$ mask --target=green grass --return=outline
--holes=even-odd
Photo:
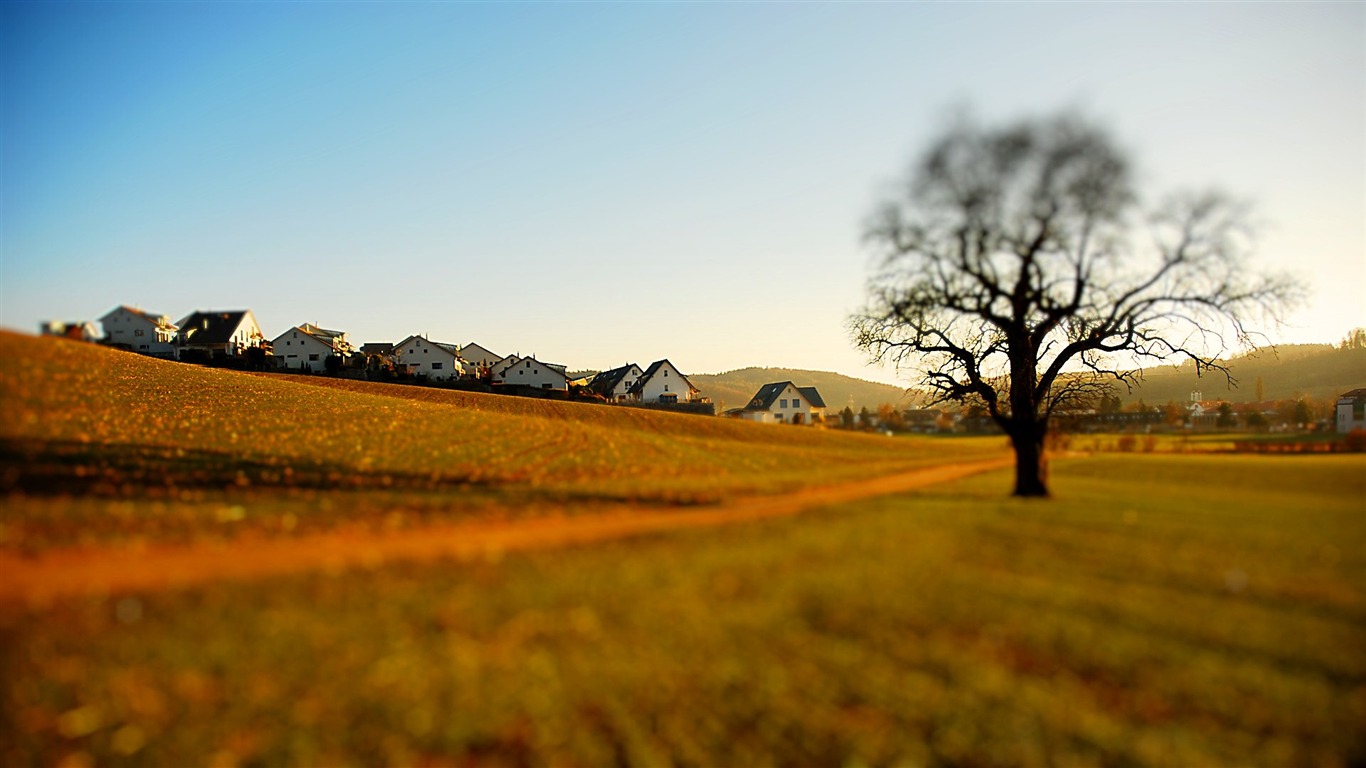
[[[1137,453],[1226,453],[1239,452],[1242,446],[1249,444],[1304,444],[1309,446],[1343,442],[1344,435],[1328,432],[1318,433],[1192,432],[1128,433],[1089,433],[1083,434],[1061,433],[1052,436],[1056,445],[1062,449],[1080,451]]]
[[[1009,500],[1009,473],[978,477],[913,495],[875,500],[784,520],[500,559],[286,579],[176,593],[81,600],[6,616],[0,689],[0,763],[37,765],[87,757],[101,764],[376,764],[893,764],[1338,765],[1363,761],[1366,714],[1366,460],[1359,456],[1108,456],[1054,463],[1055,501]]]

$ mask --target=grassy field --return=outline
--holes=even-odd
[[[0,546],[33,552],[60,545],[254,535],[293,535],[357,521],[387,528],[484,517],[535,514],[546,507],[571,511],[614,503],[687,505],[848,481],[941,462],[1004,455],[1003,441],[996,437],[934,445],[829,431],[784,429],[704,417],[309,377],[252,375],[164,362],[78,343],[0,333],[0,398],[6,413],[0,424],[0,492],[9,492],[0,532]]]
[[[1107,453],[1053,462],[1053,501],[1008,499],[1009,471],[763,522],[649,536],[572,549],[348,570],[329,569],[260,581],[68,598],[42,606],[0,604],[0,764],[7,765],[924,764],[1359,765],[1366,751],[1366,455],[1266,456]],[[0,335],[4,500],[0,554],[128,545],[126,539],[221,539],[227,548],[246,531],[285,538],[345,520],[386,529],[397,515],[438,521],[628,503],[656,509],[847,481],[908,467],[1000,454],[1001,438],[970,441],[845,435],[607,408],[236,374],[165,364],[72,343]]]
[[[1343,765],[1362,761],[1366,700],[1366,525],[1361,511],[1366,465],[1360,457],[1110,456],[1057,463],[1055,502],[1006,499],[1007,474],[772,522],[489,561],[303,577],[174,593],[78,600],[5,619],[3,763],[25,764],[91,757],[101,764],[462,764],[775,764],[958,764]]]

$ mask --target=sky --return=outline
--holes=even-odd
[[[1217,186],[1256,204],[1259,264],[1295,271],[1308,281],[1313,300],[1270,334],[1279,343],[1334,342],[1366,317],[1366,3],[793,3],[119,2],[0,3],[0,326],[33,332],[41,320],[95,319],[121,303],[180,318],[197,309],[252,309],[268,338],[306,321],[346,331],[354,343],[400,340],[411,334],[594,370],[667,358],[687,373],[713,373],[752,365],[827,370],[894,383],[896,372],[870,367],[849,340],[845,318],[861,306],[873,259],[860,237],[871,210],[953,111],[967,106],[987,125],[1075,109],[1107,127],[1134,159],[1145,198],[1178,188]]]

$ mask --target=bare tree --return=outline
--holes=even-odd
[[[1245,207],[1217,193],[1175,195],[1145,216],[1138,206],[1126,157],[1100,128],[1076,117],[1064,116],[988,130],[963,120],[935,140],[913,168],[909,180],[872,218],[865,236],[881,260],[869,284],[869,304],[849,321],[857,344],[873,358],[916,373],[935,401],[980,402],[1011,440],[1016,454],[1016,496],[1047,496],[1044,441],[1053,412],[1072,403],[1084,402],[1117,382],[1132,387],[1146,362],[1191,359],[1199,372],[1230,373],[1219,357],[1234,347],[1253,347],[1265,338],[1252,329],[1275,320],[1301,292],[1295,279],[1250,271],[1246,262],[1251,246]]]

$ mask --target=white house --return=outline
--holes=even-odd
[[[1345,393],[1338,398],[1336,405],[1336,431],[1343,434],[1358,430],[1366,430],[1366,388],[1360,388]]]
[[[492,370],[493,366],[502,361],[503,357],[492,352],[476,343],[472,342],[461,347],[459,351],[460,356],[467,369],[477,377],[481,377]]]
[[[460,378],[465,372],[460,360],[458,345],[431,341],[420,335],[414,335],[407,338],[394,347],[393,354],[394,363],[397,370],[413,374],[420,374],[432,380],[450,380]]]
[[[100,334],[95,324],[89,321],[44,321],[39,324],[39,331],[40,335],[63,337],[79,341],[92,342],[99,340]]]
[[[516,355],[510,355],[492,367],[492,384],[497,385],[510,385],[531,387],[539,389],[568,391],[568,380],[564,366],[537,361],[534,357],[523,358]]]
[[[179,322],[176,341],[180,351],[197,350],[210,354],[221,354],[229,356],[243,355],[250,348],[262,346],[265,340],[260,328],[251,310],[234,310],[230,311],[196,311]]]
[[[631,389],[640,379],[644,375],[644,371],[636,364],[631,363],[611,370],[599,373],[587,384],[590,390],[611,402],[622,402],[632,399],[629,393]]]
[[[760,388],[747,406],[739,414],[741,418],[762,423],[812,424],[824,420],[826,405],[815,387],[798,387],[789,381],[766,384]]]
[[[288,370],[304,370],[312,372],[321,372],[325,370],[325,361],[331,354],[344,358],[352,353],[353,349],[344,332],[324,329],[312,324],[305,323],[286,332],[273,340],[272,345],[277,365]]]
[[[630,388],[629,393],[632,398],[643,403],[667,403],[692,402],[700,393],[671,362],[666,359],[654,362],[643,373]]]
[[[144,354],[169,358],[175,357],[176,349],[174,345],[178,328],[167,316],[155,315],[137,308],[124,305],[116,308],[100,318],[106,343],[122,347]]]

